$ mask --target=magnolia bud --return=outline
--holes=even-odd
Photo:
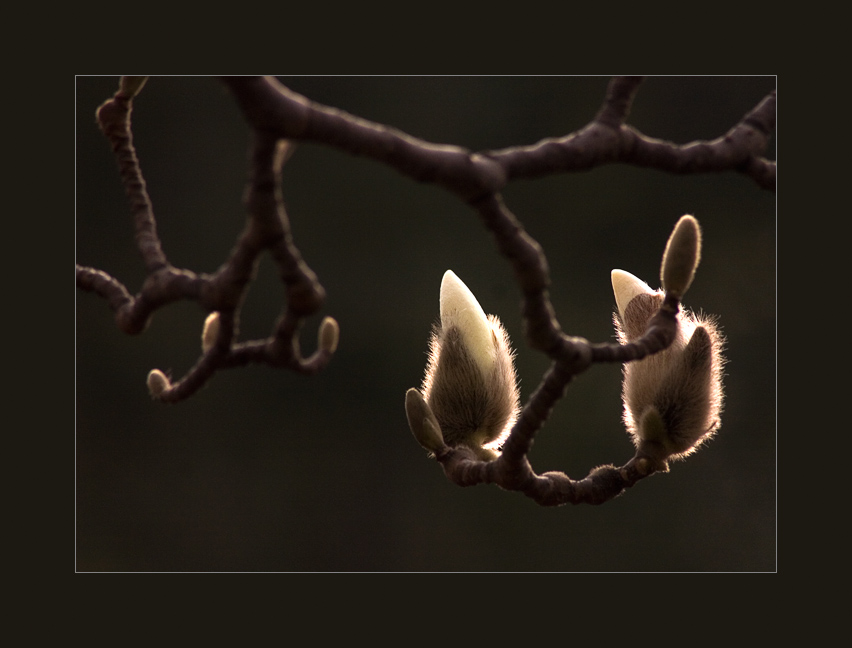
[[[149,372],[147,379],[147,385],[150,395],[155,399],[171,386],[170,380],[163,372],[158,369],[154,369]]]
[[[414,388],[407,390],[405,403],[407,419],[411,430],[419,444],[433,454],[445,446],[443,437],[440,431],[440,426],[431,410],[421,394]]]
[[[319,341],[319,348],[330,353],[334,353],[338,345],[339,339],[339,326],[336,320],[330,317],[325,317],[320,324],[318,337]]]
[[[422,388],[422,395],[439,426],[439,431],[447,445],[464,445],[473,449],[480,458],[488,460],[497,456],[495,451],[509,432],[519,413],[519,390],[508,335],[496,315],[487,316],[472,293],[453,272],[448,270],[443,277],[440,293],[440,324],[436,325],[430,340],[430,352]]]
[[[678,221],[667,243],[661,266],[661,279],[664,290],[681,299],[691,284],[698,264],[700,260],[701,244],[701,234],[697,219],[690,215],[684,215]]]
[[[202,341],[202,351],[206,353],[207,352],[214,347],[220,331],[220,315],[218,311],[214,311],[209,314],[205,320],[203,327],[201,339]]]
[[[722,356],[723,338],[712,319],[700,317],[682,308],[678,315],[678,331],[675,339],[669,348],[640,360],[626,363],[623,370],[624,422],[637,448],[655,461],[657,470],[666,470],[668,460],[686,457],[713,435],[720,425],[719,417],[723,402],[721,378],[724,361]],[[620,270],[612,270],[612,282],[618,309],[613,321],[620,343],[628,343],[642,336],[651,318],[662,304],[664,292],[653,290],[634,276]]]

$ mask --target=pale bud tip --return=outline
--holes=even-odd
[[[158,397],[171,386],[169,378],[164,373],[158,369],[154,369],[149,372],[147,379],[147,386],[152,397]]]
[[[405,407],[410,429],[418,442],[423,448],[433,453],[437,453],[445,444],[438,422],[422,395],[417,389],[411,388],[406,392]]]
[[[630,273],[619,269],[613,269],[611,272],[611,282],[619,314],[623,319],[625,310],[627,306],[633,298],[640,294],[653,294],[655,291],[651,289],[649,285]]]
[[[485,373],[489,372],[495,360],[496,351],[491,326],[485,313],[475,296],[453,271],[447,270],[443,276],[440,292],[440,313],[442,328],[447,329],[455,327],[459,330],[470,352]]]
[[[220,314],[217,310],[208,315],[204,323],[201,339],[202,341],[202,349],[205,353],[214,347],[220,331]]]
[[[692,215],[683,215],[675,226],[666,246],[661,267],[661,278],[664,290],[680,298],[684,295],[691,284],[700,259],[701,249],[701,231],[697,220]]]
[[[322,321],[319,328],[319,347],[324,351],[331,353],[335,353],[339,340],[339,325],[335,319],[331,317],[325,317]]]

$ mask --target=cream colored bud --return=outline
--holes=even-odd
[[[202,349],[205,353],[214,347],[220,331],[220,314],[217,310],[209,314],[204,322],[201,339],[202,341]]]
[[[507,333],[497,317],[487,316],[473,294],[451,270],[443,275],[440,293],[440,325],[435,328],[430,340],[430,353],[422,388],[422,394],[436,420],[436,425],[448,446],[464,445],[474,450],[481,459],[490,460],[497,456],[495,451],[509,433],[519,412],[519,394],[511,347]]]
[[[169,379],[163,372],[158,369],[154,369],[149,372],[147,379],[147,386],[152,397],[155,398],[159,397],[163,392],[170,388],[171,384]]]
[[[443,276],[440,292],[440,313],[442,329],[456,328],[460,331],[471,357],[476,361],[484,375],[488,375],[492,370],[495,362],[496,351],[492,328],[485,313],[474,295],[452,270],[447,270]]]
[[[330,317],[325,317],[322,321],[319,328],[319,348],[330,353],[335,353],[339,340],[339,326],[335,319]]]
[[[624,423],[637,448],[653,459],[657,470],[665,470],[668,460],[686,457],[713,435],[720,425],[720,415],[723,403],[722,376],[724,339],[713,320],[682,309],[677,313],[678,325],[677,335],[669,348],[639,360],[625,363],[623,370],[623,385]],[[641,336],[663,300],[662,292],[640,289],[640,282],[627,273],[623,273],[616,282],[614,270],[613,283],[620,312],[613,318],[620,343],[632,342]],[[626,296],[634,296],[623,306],[617,295],[620,288]]]
[[[685,294],[692,282],[701,257],[701,231],[697,220],[692,215],[684,215],[678,221],[667,243],[664,253],[661,266],[661,279],[664,290],[680,298]]]

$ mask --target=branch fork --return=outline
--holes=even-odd
[[[320,325],[318,350],[305,359],[300,352],[299,333],[305,319],[321,309],[326,292],[293,243],[279,178],[296,142],[314,142],[388,165],[402,175],[449,190],[473,209],[512,268],[519,288],[526,345],[548,356],[552,364],[524,406],[519,406],[511,346],[498,318],[487,315],[454,274],[449,279],[447,318],[435,333],[424,385],[406,391],[405,406],[409,426],[419,444],[438,460],[451,482],[465,486],[489,482],[524,494],[543,505],[606,502],[653,473],[668,471],[670,462],[687,456],[717,431],[721,406],[722,338],[713,321],[702,319],[681,308],[681,300],[692,282],[700,256],[701,238],[697,220],[688,215],[678,220],[663,256],[660,292],[624,271],[613,270],[612,281],[618,307],[614,320],[619,343],[596,343],[564,333],[549,298],[550,278],[545,253],[506,206],[499,192],[512,180],[585,170],[608,164],[621,163],[680,174],[735,172],[748,176],[761,188],[775,191],[776,162],[764,158],[775,123],[776,95],[773,91],[723,135],[713,140],[678,144],[646,136],[626,123],[642,77],[616,77],[610,82],[604,103],[589,124],[576,132],[527,145],[480,152],[426,142],[398,130],[308,100],[271,77],[225,77],[220,80],[230,91],[252,133],[250,179],[244,201],[248,215],[243,231],[226,262],[212,276],[176,268],[169,263],[158,238],[154,214],[132,142],[130,111],[148,77],[122,77],[117,93],[98,109],[98,120],[113,149],[134,219],[136,242],[149,277],[135,296],[118,280],[100,269],[76,265],[77,286],[105,298],[122,332],[142,333],[156,310],[178,299],[195,300],[209,313],[201,334],[202,355],[194,367],[176,383],[156,368],[148,376],[149,391],[158,401],[177,402],[193,394],[218,370],[259,362],[312,375],[327,366],[339,343],[338,323],[327,316]],[[578,481],[560,472],[535,473],[527,459],[535,436],[572,380],[592,365],[603,362],[624,362],[624,421],[636,452],[624,466],[600,466]],[[237,343],[240,309],[262,253],[273,256],[288,298],[269,338]]]
[[[313,271],[307,266],[293,242],[280,188],[280,174],[292,150],[291,142],[257,131],[253,140],[251,177],[244,201],[248,211],[246,225],[228,260],[212,276],[176,268],[169,263],[157,235],[155,217],[132,141],[131,118],[133,99],[145,84],[145,77],[123,77],[115,95],[97,110],[98,120],[114,151],[134,219],[137,245],[148,274],[138,294],[132,295],[120,281],[101,270],[80,265],[76,266],[77,286],[105,298],[113,311],[120,329],[130,335],[143,332],[157,309],[180,299],[196,300],[209,313],[202,332],[202,356],[183,378],[173,383],[164,372],[154,368],[149,374],[147,384],[152,397],[165,402],[177,402],[195,393],[216,371],[249,363],[261,363],[288,368],[303,374],[315,374],[327,365],[338,345],[339,327],[333,318],[327,317],[320,323],[318,348],[308,359],[301,356],[298,334],[305,319],[319,311],[326,294]],[[267,252],[274,258],[287,291],[287,303],[270,336],[263,340],[237,342],[239,314],[248,286],[254,278],[260,255]]]

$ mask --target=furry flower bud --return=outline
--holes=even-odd
[[[220,313],[217,311],[213,311],[206,318],[203,326],[201,338],[202,346],[202,351],[206,353],[214,347],[220,331],[221,327]]]
[[[685,458],[714,434],[719,427],[723,398],[721,378],[724,361],[722,356],[723,338],[714,321],[682,309],[678,314],[678,334],[669,348],[640,360],[626,363],[623,370],[623,385],[624,423],[637,449],[653,459],[658,470],[666,470],[668,460]],[[642,336],[650,320],[663,302],[664,292],[654,290],[637,278],[621,270],[612,270],[612,283],[618,308],[613,320],[620,343],[628,343]]]
[[[443,441],[449,446],[464,445],[473,449],[481,459],[490,460],[497,456],[495,451],[509,432],[517,417],[519,409],[519,391],[508,334],[496,316],[487,316],[470,289],[449,269],[443,276],[440,292],[440,324],[435,326],[430,341],[430,351],[421,393],[439,425]]]
[[[148,76],[123,76],[120,78],[119,93],[124,96],[130,98],[135,97],[140,92],[142,88],[148,80]]]

